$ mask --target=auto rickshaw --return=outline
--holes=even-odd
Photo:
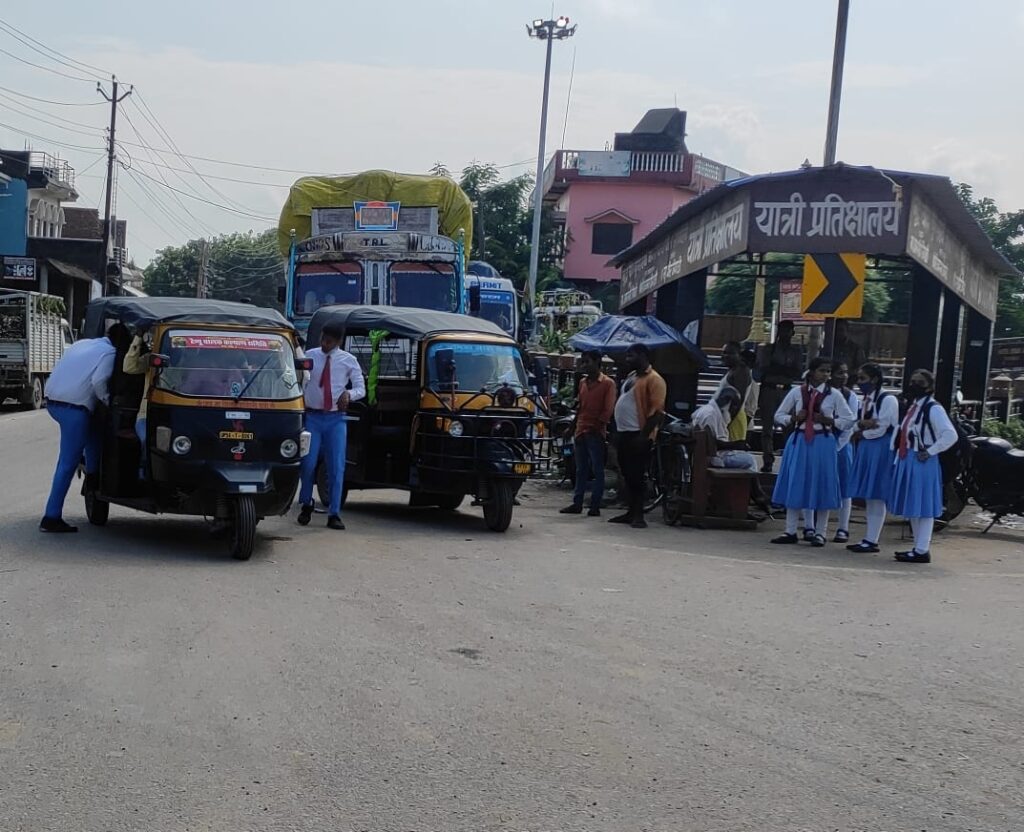
[[[309,435],[303,429],[302,372],[311,362],[296,358],[296,337],[292,325],[278,312],[245,304],[202,299],[108,297],[91,302],[86,310],[85,337],[101,337],[113,323],[121,323],[130,331],[145,332],[150,344],[144,378],[123,373],[123,363],[131,338],[115,339],[116,354],[109,407],[102,410],[102,447],[98,478],[87,478],[83,490],[89,522],[101,526],[107,522],[111,502],[141,511],[208,517],[229,534],[231,555],[243,561],[252,557],[257,522],[267,516],[285,514],[292,502],[299,479],[300,460],[309,448]],[[147,408],[145,424],[135,425],[145,395]]]
[[[548,414],[539,396],[528,389],[526,372],[516,342],[492,322],[463,315],[414,308],[367,306],[329,306],[320,308],[310,320],[309,343],[318,343],[322,328],[329,323],[342,329],[344,348],[358,359],[366,377],[367,398],[351,405],[343,499],[351,489],[396,488],[410,491],[410,505],[456,510],[468,494],[482,509],[488,528],[504,532],[511,522],[516,496],[525,479],[548,461],[543,452],[549,443]],[[317,479],[321,502],[327,502],[326,476]]]

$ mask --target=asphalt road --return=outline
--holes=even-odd
[[[264,522],[253,561],[234,563],[195,520],[149,517],[114,508],[107,528],[83,527],[78,536],[42,536],[36,529],[55,455],[55,427],[45,414],[0,414],[0,490],[7,508],[0,532],[0,828],[5,832],[182,832],[186,830],[616,830],[1019,830],[1024,816],[1021,688],[1024,636],[1024,532],[996,530],[984,540],[970,522],[937,544],[931,567],[896,565],[885,555],[857,557],[834,545],[822,550],[768,547],[769,529],[754,533],[703,532],[655,525],[643,532],[555,513],[565,496],[548,486],[532,487],[507,534],[488,533],[475,508],[452,514],[406,508],[398,492],[351,499],[345,533],[297,527],[289,517]],[[67,517],[84,522],[81,497],[70,497]]]

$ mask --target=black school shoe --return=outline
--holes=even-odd
[[[582,514],[583,510],[582,504],[574,504],[570,505],[559,510],[559,514],[573,514],[575,515]]]
[[[597,507],[593,507],[588,510],[587,515],[589,517],[601,517],[601,509]]]
[[[298,524],[304,526],[308,525],[311,519],[314,509],[313,505],[300,504],[300,511],[297,518]]]
[[[788,545],[795,545],[799,543],[799,538],[797,534],[784,533],[771,539],[771,544]]]
[[[345,530],[346,527],[338,514],[329,516],[326,524],[328,528],[335,530]]]
[[[847,545],[846,550],[856,553],[876,553],[880,552],[879,546],[867,540],[863,540],[860,542],[855,544]]]
[[[65,522],[62,518],[49,518],[44,516],[39,525],[40,531],[48,533],[78,533],[78,528]]]
[[[814,534],[810,541],[812,546],[818,548],[824,547],[826,544],[826,539],[824,535],[818,534]]]
[[[610,518],[607,522],[615,524],[631,524],[633,521],[632,513],[627,513]]]
[[[803,531],[803,540],[806,542],[813,542],[815,535],[815,530],[806,528]]]
[[[895,553],[895,560],[900,562],[909,563],[922,563],[927,564],[931,562],[930,553],[919,553],[913,550],[907,551],[899,551]]]

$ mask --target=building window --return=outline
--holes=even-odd
[[[592,254],[615,255],[629,247],[632,243],[633,225],[626,223],[593,223]]]

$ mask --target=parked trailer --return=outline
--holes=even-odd
[[[11,290],[0,290],[0,402],[9,398],[15,398],[22,404],[37,410],[43,404],[46,382],[55,365],[73,339],[69,325],[63,318],[64,302],[61,298],[35,292]]]

